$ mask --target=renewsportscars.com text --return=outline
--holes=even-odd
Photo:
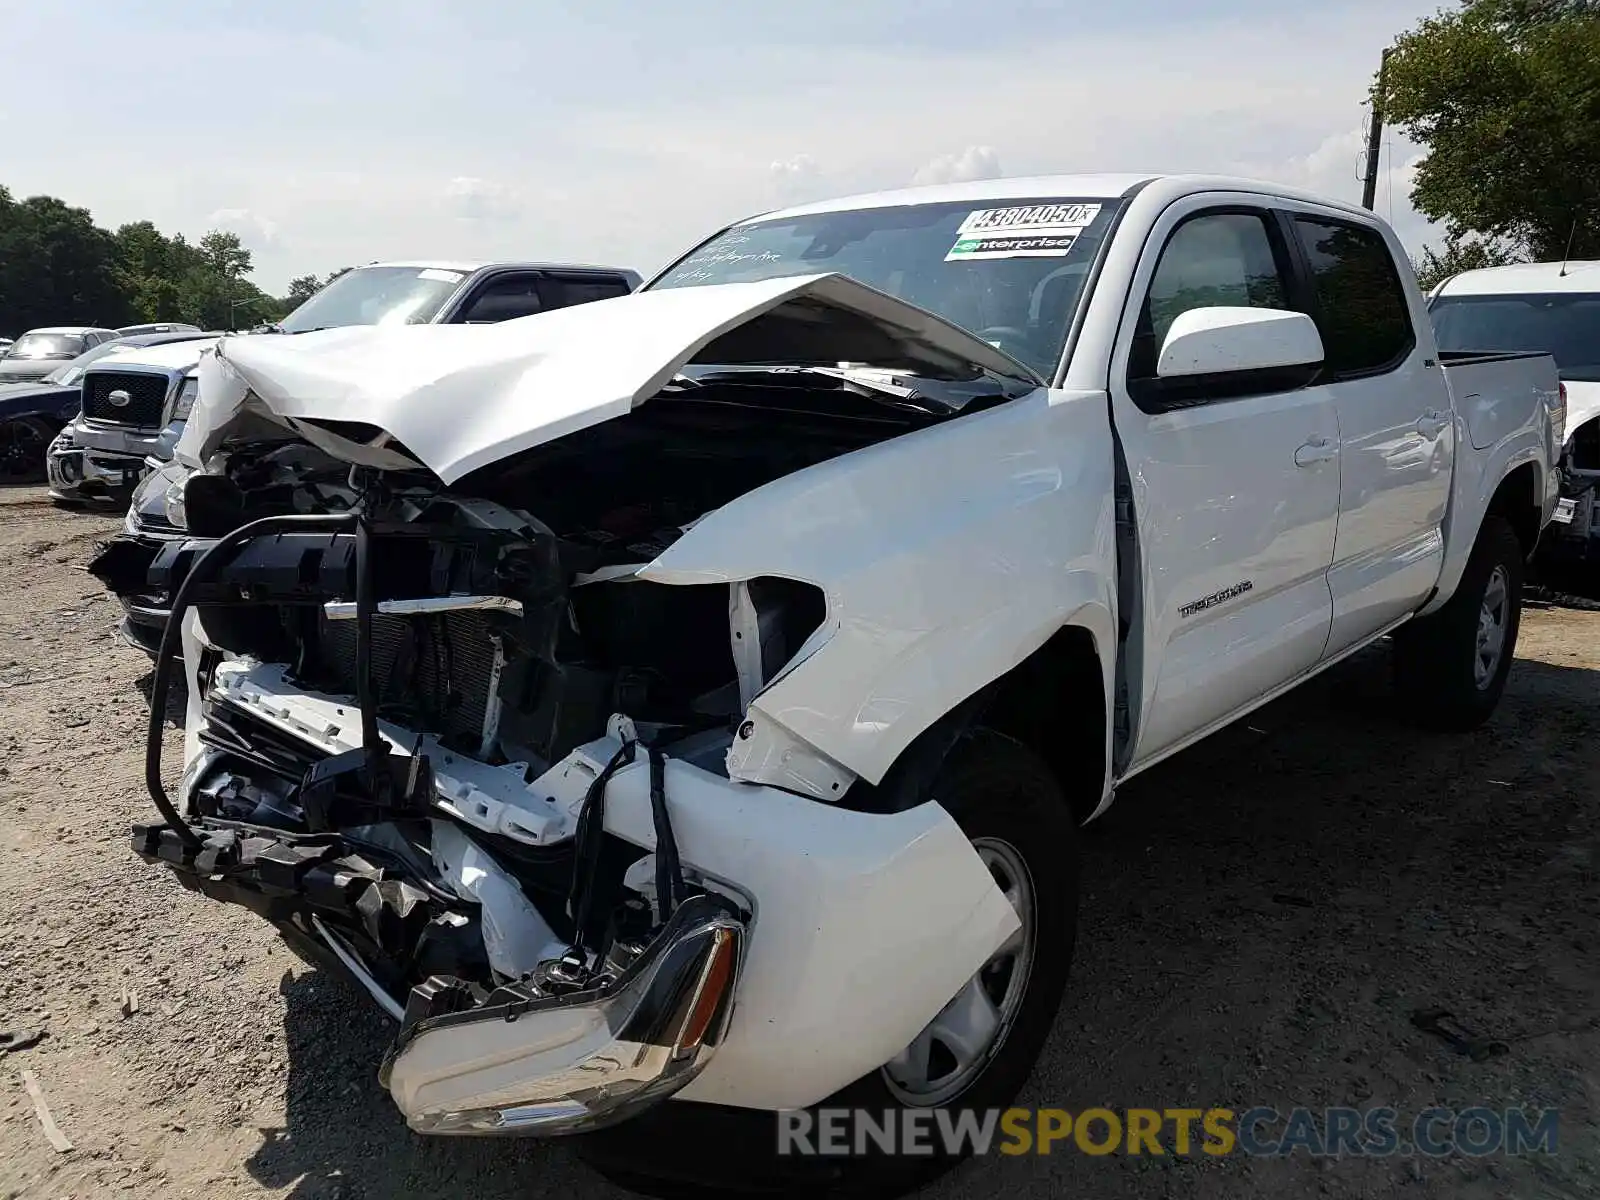
[[[1275,1108],[1065,1109],[1020,1107],[1003,1110],[938,1109],[896,1110],[828,1109],[777,1113],[778,1154],[816,1156],[972,1154],[1047,1155],[1058,1152],[1099,1156],[1117,1154],[1134,1156],[1379,1157],[1418,1155],[1429,1157],[1552,1154],[1558,1149],[1559,1113],[1555,1109],[1430,1108],[1406,1118],[1393,1108]]]

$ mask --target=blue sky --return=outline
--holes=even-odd
[[[1365,90],[1382,47],[1441,0],[1329,0],[1292,6],[1256,0],[1145,0],[1037,5],[1014,0],[833,0],[779,3],[511,0],[88,0],[68,6],[0,0],[0,182],[18,196],[45,192],[89,208],[103,225],[148,218],[170,232],[233,228],[255,253],[258,283],[279,290],[291,276],[383,257],[526,257],[615,262],[647,272],[720,223],[774,205],[922,181],[1073,170],[1207,170],[1267,177],[1354,198]],[[1430,235],[1404,199],[1417,151],[1396,138],[1392,150],[1394,219],[1413,246]],[[1388,169],[1378,207],[1391,210]]]

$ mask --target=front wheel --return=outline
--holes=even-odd
[[[994,732],[978,730],[954,746],[930,793],[962,827],[1003,895],[1017,912],[1021,926],[901,1054],[817,1107],[864,1110],[876,1120],[891,1111],[901,1126],[903,1113],[919,1109],[954,1108],[982,1113],[1008,1107],[1025,1085],[1047,1041],[1064,994],[1075,942],[1079,871],[1076,822],[1051,770],[1028,747]],[[936,1148],[932,1156],[874,1155],[846,1160],[838,1195],[888,1197],[903,1194],[955,1166],[970,1153],[970,1146]]]
[[[1441,609],[1402,628],[1395,637],[1396,683],[1413,720],[1428,728],[1449,732],[1470,732],[1491,717],[1504,691],[1513,660],[1520,623],[1524,568],[1522,545],[1509,521],[1493,515],[1486,518],[1454,595]]]
[[[1021,926],[901,1053],[814,1107],[812,1129],[817,1129],[817,1110],[858,1110],[876,1124],[888,1117],[901,1130],[905,1113],[940,1108],[972,1110],[981,1122],[986,1110],[1008,1108],[1025,1084],[1048,1038],[1065,989],[1075,938],[1078,880],[1077,831],[1071,808],[1050,770],[1030,749],[997,733],[980,729],[961,739],[950,752],[925,798],[940,803],[958,823],[1017,914]],[[870,1140],[863,1156],[776,1155],[778,1115],[676,1102],[582,1140],[582,1156],[621,1187],[666,1200],[693,1200],[753,1195],[889,1200],[922,1186],[969,1156],[970,1141],[947,1154],[934,1138],[934,1153],[885,1154]],[[849,1021],[851,1005],[873,1003],[841,986],[838,1020]]]

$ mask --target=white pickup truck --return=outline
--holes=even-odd
[[[397,1023],[381,1076],[412,1128],[429,1134],[604,1132],[582,1140],[610,1169],[652,1175],[671,1154],[710,1174],[771,1139],[772,1113],[833,1102],[880,1110],[1004,1107],[1030,1074],[1066,989],[1076,924],[1077,826],[1108,807],[1118,784],[1387,634],[1419,720],[1467,731],[1493,712],[1514,656],[1523,568],[1554,508],[1563,418],[1555,362],[1539,355],[1440,360],[1423,299],[1395,235],[1368,212],[1265,185],[1216,178],[1092,176],[1001,180],[858,197],[756,217],[714,234],[634,294],[480,329],[429,325],[223,340],[201,365],[199,399],[177,451],[193,468],[176,513],[190,540],[106,554],[100,576],[178,590],[167,645],[182,652],[189,706],[182,784],[167,794],[155,716],[147,776],[162,819],[135,831],[135,850],[205,895],[255,908],[304,954],[350,974]],[[879,1196],[922,1178],[930,1160],[876,1155],[829,1167]],[[686,1132],[742,1117],[768,1132],[713,1145]],[[179,667],[160,655],[152,713]]]

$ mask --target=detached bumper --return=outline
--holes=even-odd
[[[247,907],[275,923],[298,944],[312,943],[319,961],[341,967],[402,1025],[379,1074],[412,1128],[424,1134],[551,1136],[592,1131],[628,1118],[683,1089],[700,1075],[726,1038],[745,959],[747,928],[728,903],[709,896],[693,896],[680,907],[654,941],[619,976],[594,987],[553,995],[511,982],[474,1007],[451,982],[436,976],[412,990],[403,1009],[369,952],[392,953],[416,942],[428,920],[419,890],[390,879],[337,837],[243,836],[230,828],[202,827],[205,846],[192,850],[166,825],[135,826],[132,846],[141,859],[171,868],[187,889]]]
[[[728,1028],[744,956],[746,931],[742,923],[713,901],[700,898],[684,904],[648,951],[610,986],[528,1002],[515,999],[467,1012],[414,1020],[411,1011],[379,1075],[412,1128],[420,1133],[558,1135],[590,1131],[627,1119],[689,1085],[709,1063]],[[429,1003],[420,988],[413,993],[413,1010]]]

